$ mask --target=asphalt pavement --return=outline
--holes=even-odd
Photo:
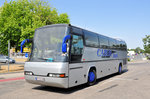
[[[22,77],[23,77],[23,73],[4,74],[0,75],[0,99],[150,99],[150,61],[138,61],[134,62],[130,62],[128,65],[128,70],[123,73],[124,74],[119,75],[115,74],[99,79],[95,85],[88,87],[85,85],[83,85],[68,89],[64,89],[51,87],[36,85],[27,83],[24,79],[18,79]],[[7,79],[6,81],[2,81],[2,80]],[[12,80],[11,78],[17,78]]]

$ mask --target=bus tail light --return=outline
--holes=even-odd
[[[51,77],[64,78],[66,77],[65,74],[59,74],[49,73],[48,76]]]
[[[65,74],[59,74],[60,79],[61,78],[64,78],[65,76]]]

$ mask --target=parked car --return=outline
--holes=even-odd
[[[8,63],[8,61],[9,59],[9,63],[15,63],[15,60],[11,58],[8,58],[8,56],[0,56],[0,62],[3,62]]]

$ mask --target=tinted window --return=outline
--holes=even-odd
[[[117,41],[115,39],[111,39],[110,37],[109,42],[110,49],[111,48],[117,48]]]
[[[72,33],[78,34],[82,35],[83,33],[82,34],[82,29],[78,28],[72,27]]]
[[[73,35],[72,37],[72,41],[71,52],[71,62],[80,62],[81,60],[83,49],[83,41],[82,36]]]
[[[99,38],[100,43],[100,47],[104,48],[108,48],[108,38],[104,36],[100,35]]]
[[[125,42],[122,42],[122,48],[123,50],[127,50],[127,47]]]
[[[120,49],[123,50],[127,50],[127,47],[125,42],[121,41],[120,42]]]
[[[119,49],[120,49],[120,41],[117,40],[116,43],[116,48]]]
[[[87,46],[94,47],[99,47],[98,37],[97,34],[87,31],[84,31],[85,42]]]

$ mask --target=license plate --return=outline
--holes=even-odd
[[[35,77],[35,80],[41,81],[45,81],[45,78],[39,77]]]

